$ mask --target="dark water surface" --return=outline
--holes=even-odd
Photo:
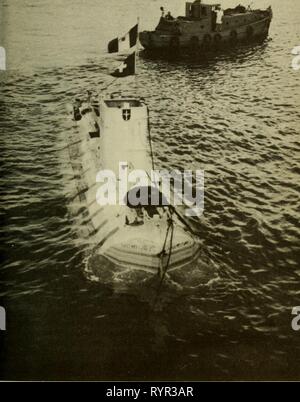
[[[133,290],[123,284],[116,291],[86,274],[87,245],[78,237],[77,217],[70,212],[73,184],[67,150],[68,138],[74,127],[66,120],[65,104],[76,94],[100,87],[111,80],[106,73],[119,62],[102,54],[106,42],[135,22],[138,7],[143,27],[153,27],[158,16],[160,3],[147,1],[41,0],[3,0],[2,5],[2,41],[8,48],[8,72],[0,74],[1,86],[0,109],[1,133],[1,252],[2,256],[0,302],[7,309],[7,331],[1,334],[1,379],[161,379],[184,380],[225,379],[300,379],[300,333],[291,329],[292,307],[300,305],[299,200],[300,181],[299,138],[300,116],[299,101],[300,73],[291,69],[291,50],[300,39],[300,5],[298,0],[270,0],[264,5],[273,4],[274,14],[269,40],[262,44],[237,50],[203,61],[187,60],[177,61],[155,60],[144,57],[140,59],[138,85],[139,94],[145,97],[150,108],[155,157],[158,168],[206,169],[205,213],[198,225],[205,246],[201,260],[186,276],[195,279],[194,285],[176,289],[166,286],[157,305],[153,306],[153,292],[137,284]],[[180,1],[165,1],[176,15]],[[134,85],[130,78],[117,85],[117,90]]]

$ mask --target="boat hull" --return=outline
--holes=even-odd
[[[133,100],[120,99],[100,102],[100,112],[98,117],[91,107],[87,107],[87,111],[78,123],[79,130],[79,137],[72,147],[73,153],[79,156],[77,163],[73,162],[76,171],[78,192],[75,197],[83,211],[82,221],[78,222],[81,232],[84,227],[86,242],[92,250],[92,255],[104,258],[115,265],[121,271],[134,270],[143,273],[147,276],[161,274],[166,270],[170,272],[186,267],[195,262],[200,253],[201,246],[199,238],[190,232],[185,224],[170,210],[166,207],[159,207],[159,213],[152,217],[143,209],[141,222],[132,222],[131,215],[137,215],[128,205],[102,205],[98,203],[98,193],[101,183],[96,181],[99,171],[108,170],[115,171],[117,178],[119,161],[124,157],[130,169],[140,167],[146,170],[152,168],[151,157],[148,147],[148,110],[142,103],[135,108]],[[131,119],[123,123],[124,110],[121,105],[126,105],[126,110],[130,110]]]
[[[187,22],[180,22],[178,32],[170,32],[158,29],[154,31],[145,31],[140,33],[140,41],[145,50],[152,51],[160,51],[171,52],[186,51],[193,54],[204,53],[208,51],[216,51],[224,48],[233,47],[240,43],[251,43],[259,40],[263,40],[268,37],[270,24],[272,19],[272,11],[260,14],[250,23],[233,26],[224,23],[221,32],[212,31],[211,29],[199,31],[199,27],[193,27],[194,23],[190,26],[185,26]]]

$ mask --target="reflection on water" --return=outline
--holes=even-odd
[[[0,112],[2,133],[1,216],[2,252],[0,305],[6,306],[8,323],[1,352],[1,377],[12,379],[250,379],[299,379],[300,334],[291,330],[291,307],[299,305],[299,117],[299,74],[291,69],[291,51],[299,37],[299,3],[295,0],[284,2],[273,0],[274,16],[270,41],[200,60],[164,60],[141,56],[136,86],[149,105],[156,167],[170,169],[175,168],[204,169],[206,173],[205,214],[196,224],[204,246],[199,262],[176,281],[167,280],[158,296],[156,279],[148,286],[136,277],[129,284],[119,280],[113,288],[106,284],[104,276],[110,274],[110,270],[94,260],[90,252],[91,246],[78,235],[78,226],[84,229],[79,208],[74,207],[74,172],[69,162],[68,142],[75,129],[66,119],[65,105],[77,94],[110,82],[107,72],[119,63],[114,57],[102,55],[101,48],[120,31],[124,31],[137,19],[134,2],[53,1],[43,0],[37,6],[28,0],[22,2],[5,2],[5,40],[12,44],[8,52],[9,71],[0,75],[1,85]],[[149,10],[143,21],[145,28],[155,24],[157,3],[141,0],[139,10]],[[116,89],[126,90],[134,84],[130,78],[117,84]],[[13,28],[21,21],[25,22],[22,34]]]

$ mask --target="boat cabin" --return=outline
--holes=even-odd
[[[193,2],[187,2],[186,5],[186,13],[185,17],[190,20],[200,20],[204,18],[211,18],[212,16],[213,10],[220,5],[219,3],[213,4],[205,4],[201,3],[201,0],[197,0]]]
[[[210,4],[205,4],[200,1],[202,0],[196,0],[195,2],[186,2],[186,9],[185,16],[180,16],[173,20],[169,20],[163,17],[161,18],[159,23],[157,27],[156,26],[156,31],[172,32],[173,34],[177,34],[182,35],[183,32],[189,35],[195,35],[200,29],[200,32],[210,32],[215,30],[216,24],[216,16],[215,9],[221,5],[220,3]]]

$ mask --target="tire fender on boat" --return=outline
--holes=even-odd
[[[251,39],[252,38],[254,34],[254,30],[253,26],[249,25],[246,30],[246,35],[248,39]]]
[[[232,30],[230,33],[230,41],[232,42],[236,42],[238,38],[238,34],[236,30]]]
[[[217,46],[220,45],[221,41],[222,43],[222,39],[223,39],[221,34],[217,33],[216,35],[215,33],[213,40],[214,40],[214,44]]]
[[[170,40],[169,45],[170,49],[178,49],[180,45],[179,38],[177,37],[172,37]]]
[[[214,35],[214,41],[216,42],[220,42],[222,39],[222,35],[218,33]]]
[[[210,34],[205,34],[203,38],[202,45],[204,48],[205,49],[209,48],[211,44],[212,40],[212,38]]]
[[[190,47],[191,51],[197,51],[199,48],[199,38],[196,36],[192,36],[190,40]]]
[[[152,47],[153,43],[153,40],[151,32],[148,32],[148,35],[147,35],[149,47]]]

